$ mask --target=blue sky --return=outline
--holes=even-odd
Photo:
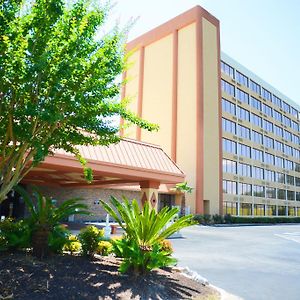
[[[300,105],[300,32],[300,0],[294,0],[191,0],[154,0],[150,1],[140,0],[118,0],[113,8],[111,17],[119,19],[121,24],[125,24],[132,18],[139,18],[129,32],[129,41],[196,5],[201,5],[221,21],[221,49],[236,60]]]

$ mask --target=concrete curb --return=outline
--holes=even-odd
[[[209,283],[208,280],[196,272],[189,269],[189,267],[175,267],[174,269],[177,271],[181,272],[182,275],[187,277],[193,280],[202,284],[210,287],[216,290],[220,293],[221,299],[222,300],[242,300],[244,299],[235,295],[231,294],[224,290]]]

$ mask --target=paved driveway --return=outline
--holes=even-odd
[[[175,257],[179,258],[179,266],[187,266],[191,269],[196,271],[204,277],[211,283],[247,300],[300,300],[300,225],[279,225],[276,226],[211,227],[196,226],[182,230],[184,238],[172,240],[175,251]]]

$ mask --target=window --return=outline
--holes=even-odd
[[[291,119],[283,115],[282,117],[282,121],[284,125],[291,127]]]
[[[267,165],[268,164],[274,165],[275,158],[274,155],[269,153],[265,152],[264,157],[264,161]]]
[[[257,216],[264,216],[265,214],[265,206],[262,204],[254,204],[254,215]]]
[[[283,131],[284,135],[284,139],[289,140],[287,141],[292,141],[292,137],[291,132],[285,130]]]
[[[293,149],[292,151],[293,148],[292,147],[285,144],[284,147],[284,153],[287,155],[292,156],[293,154]]]
[[[225,159],[223,159],[223,172],[228,173],[236,174],[237,172],[237,162]]]
[[[250,139],[250,129],[241,125],[238,125],[237,130],[237,134],[238,136],[243,138]]]
[[[264,119],[263,120],[263,129],[270,132],[273,132],[273,123],[270,122]]]
[[[265,197],[265,188],[264,186],[254,185],[253,186],[253,196],[258,197]]]
[[[274,95],[273,94],[272,101],[272,102],[280,108],[282,107],[282,100],[276,96]]]
[[[224,131],[234,134],[236,134],[236,123],[231,121],[224,118],[222,118],[222,127]]]
[[[300,192],[296,192],[296,201],[300,201]],[[299,216],[300,216],[299,212],[298,215]],[[298,210],[300,210],[299,207]]]
[[[223,91],[230,95],[234,97],[235,95],[235,89],[233,85],[222,79],[221,80],[221,86]]]
[[[283,183],[284,185],[285,181],[285,175],[282,173],[277,172],[275,173],[276,177],[276,182],[281,183]]]
[[[287,200],[293,201],[294,199],[295,201],[295,192],[293,191],[288,190],[287,193]]]
[[[293,154],[295,158],[300,159],[300,151],[294,148],[293,149]]]
[[[300,164],[295,162],[294,165],[294,169],[296,172],[300,172]]]
[[[270,106],[266,105],[263,103],[262,104],[262,109],[263,113],[271,117],[272,117],[272,108]]]
[[[260,144],[264,143],[263,142],[263,138],[262,134],[259,133],[253,130],[252,131],[252,138],[253,142]]]
[[[236,115],[236,109],[235,104],[234,104],[227,100],[223,98],[222,99],[222,110],[233,115]]]
[[[252,204],[248,203],[241,203],[240,206],[240,215],[245,216],[251,216],[252,214]]]
[[[241,73],[237,71],[236,72],[236,81],[241,84],[247,87],[248,87],[248,77],[247,77]]]
[[[285,168],[289,170],[293,170],[294,166],[293,167],[293,162],[289,160],[286,159],[285,162]]]
[[[295,108],[291,107],[290,108],[290,112],[294,117],[298,119],[299,114],[297,110]]]
[[[256,109],[260,111],[261,111],[261,101],[260,101],[257,99],[251,96],[251,106]]]
[[[237,203],[235,202],[230,202],[224,201],[224,214],[231,215],[237,215]]]
[[[274,140],[272,138],[265,136],[264,137],[264,146],[270,148],[274,148]]]
[[[239,163],[238,168],[238,174],[241,176],[245,177],[249,177],[253,176],[251,174],[251,166],[247,164],[241,163]]]
[[[244,156],[250,158],[251,158],[251,149],[250,147],[243,144],[238,144],[238,155]]]
[[[266,196],[267,198],[276,199],[276,190],[275,188],[271,188],[267,187],[266,190]]]
[[[276,216],[276,205],[267,205],[266,212],[267,215],[270,216]]]
[[[276,121],[281,122],[282,122],[282,114],[279,112],[275,110],[273,110],[273,115]]]
[[[291,216],[295,216],[295,207],[288,207],[288,215]]]
[[[298,123],[294,122],[296,121],[291,121],[291,125],[292,129],[298,132],[299,131],[299,127]]]
[[[282,189],[278,189],[277,192],[277,198],[279,199],[286,200],[286,190]]]
[[[243,183],[239,183],[238,186],[238,194],[241,195],[246,195],[251,196],[252,194],[252,185],[250,184]]]
[[[275,172],[270,170],[265,170],[265,179],[266,181],[275,182]]]
[[[263,151],[253,148],[252,151],[252,159],[262,162],[263,162]]]
[[[292,142],[296,144],[297,145],[299,145],[300,140],[299,137],[293,134],[292,135]]]
[[[237,88],[236,95],[237,99],[247,104],[249,104],[249,94]]]
[[[232,78],[233,80],[234,78],[234,69],[226,63],[222,61],[221,62],[221,68],[222,72],[226,74]]]
[[[226,180],[223,180],[223,193],[230,194],[235,194],[236,196],[237,192],[237,182],[230,181]]]
[[[250,89],[254,92],[260,95],[261,93],[261,89],[260,85],[259,85],[253,81],[251,79],[250,81]]]
[[[280,157],[276,156],[275,160],[275,164],[277,167],[284,168],[284,159]]]
[[[286,175],[286,183],[290,185],[294,185],[295,181],[294,183],[294,177],[290,175]]]
[[[290,105],[283,101],[282,104],[282,108],[285,112],[290,113]]]
[[[283,129],[280,127],[276,125],[274,125],[274,134],[279,136],[282,137],[283,137]]]
[[[286,207],[284,206],[278,206],[278,216],[285,216],[286,214]]]
[[[237,154],[237,146],[236,142],[226,139],[223,138],[223,151],[235,154]]]
[[[270,92],[263,88],[262,89],[262,97],[270,101],[272,100],[272,97]]]
[[[261,128],[262,128],[262,118],[255,114],[251,113],[251,122],[252,124],[257,126]]]
[[[237,109],[237,116],[238,118],[249,122],[250,120],[250,113],[249,111],[242,108],[243,107],[238,106]]]
[[[300,178],[296,177],[295,178],[295,184],[296,186],[300,186]]]
[[[254,166],[252,168],[252,174],[253,178],[261,180],[265,179],[264,178],[264,169]]]
[[[274,149],[277,151],[283,152],[284,149],[283,144],[283,143],[276,140],[274,142]]]

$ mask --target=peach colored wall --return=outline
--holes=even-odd
[[[170,155],[171,151],[172,109],[172,84],[173,62],[173,35],[169,35],[164,38],[157,41],[145,47],[144,66],[143,102],[142,109],[142,117],[149,121],[154,122],[160,126],[159,131],[152,133],[145,130],[142,130],[141,140],[161,145],[166,152]]]
[[[140,56],[140,52],[141,51],[137,50],[129,57],[128,64],[129,67],[126,73],[126,77],[127,81],[126,86],[126,95],[124,96],[128,97],[129,103],[128,108],[132,111],[137,113],[137,103],[139,84],[139,72],[140,62],[139,60]],[[135,140],[136,136],[136,126],[129,126],[125,131],[125,137],[134,138]]]
[[[177,118],[177,162],[186,174],[186,179],[189,185],[194,188],[196,187],[196,129],[196,66],[196,41],[195,37],[196,31],[196,27],[195,23],[193,23],[178,31],[178,75],[177,98],[178,103]],[[195,209],[195,188],[192,194],[188,194],[186,198],[187,205],[191,206],[192,213]]]
[[[204,157],[203,161],[204,167],[204,200],[209,200],[209,210],[204,213],[214,214],[219,213],[219,182],[220,178],[219,165],[219,156],[220,158],[219,147],[220,140],[219,137],[219,115],[218,108],[219,104],[218,93],[218,61],[217,28],[211,23],[204,18],[202,19],[203,33],[203,69],[204,109],[204,131],[203,129],[204,139],[203,143],[204,151]]]

